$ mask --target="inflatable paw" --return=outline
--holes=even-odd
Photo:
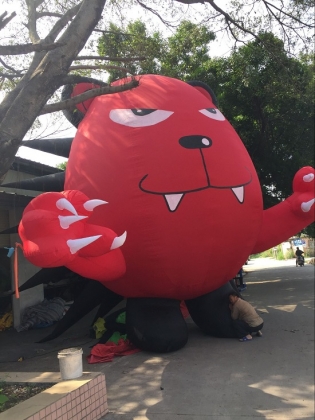
[[[78,273],[84,276],[91,276],[96,277],[102,267],[102,280],[113,279],[123,274],[125,270],[124,259],[121,252],[118,248],[123,244],[126,238],[126,232],[118,238],[114,231],[103,226],[94,225],[89,223],[90,217],[96,207],[107,204],[105,200],[89,200],[87,196],[81,192],[72,190],[59,193],[54,192],[42,194],[31,201],[24,211],[19,227],[19,234],[23,242],[23,251],[26,258],[35,265],[42,267],[55,267],[64,265],[70,268],[75,266]]]

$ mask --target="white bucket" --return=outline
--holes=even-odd
[[[82,376],[83,372],[82,354],[83,354],[82,348],[68,348],[58,352],[58,356],[61,375],[62,380],[73,379]]]

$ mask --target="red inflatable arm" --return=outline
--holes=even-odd
[[[263,212],[263,223],[258,240],[253,250],[253,254],[261,252],[278,244],[287,238],[295,234],[314,221],[315,217],[314,212],[315,193],[314,188],[314,177],[315,170],[311,167],[304,167],[297,172],[293,181],[293,193],[289,198],[277,205]]]

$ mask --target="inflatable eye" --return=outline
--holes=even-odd
[[[115,109],[111,110],[109,116],[111,120],[119,124],[131,127],[144,127],[154,125],[159,123],[165,120],[174,113],[170,111],[150,109]]]
[[[209,118],[214,119],[220,121],[224,121],[225,119],[224,115],[217,109],[215,108],[208,108],[198,111]]]

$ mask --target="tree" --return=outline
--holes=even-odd
[[[16,13],[3,13],[0,17],[0,31],[11,27],[11,37],[7,36],[7,45],[0,45],[0,54],[6,57],[0,60],[0,85],[7,93],[0,106],[0,183],[9,168],[25,135],[39,115],[69,107],[90,97],[136,87],[137,83],[134,79],[128,84],[118,87],[107,86],[103,81],[96,82],[102,87],[97,90],[92,90],[66,103],[47,104],[62,85],[76,83],[82,79],[76,72],[83,70],[100,69],[99,60],[123,62],[121,57],[80,56],[79,54],[86,45],[94,31],[102,31],[103,23],[101,19],[106,0],[61,0],[57,2],[46,2],[42,0],[20,0],[21,6],[15,1],[16,9],[24,11],[26,23],[14,24]],[[305,0],[259,0],[229,1],[225,7],[220,7],[212,0],[181,0],[149,1],[133,0],[121,2],[117,1],[111,2],[121,9],[122,14],[127,14],[132,3],[158,16],[166,23],[170,15],[178,15],[182,6],[202,5],[202,21],[219,30],[228,30],[235,41],[253,38],[264,45],[259,35],[259,27],[275,25],[282,34],[288,47],[294,46],[298,39],[305,47],[309,42],[309,34],[314,29],[313,18],[313,1]],[[18,26],[24,40],[17,43],[16,36]],[[96,59],[96,65],[82,64],[82,60],[90,62]],[[106,8],[107,18],[112,11]],[[17,58],[15,63],[12,57]],[[23,61],[21,55],[26,57]],[[23,32],[26,27],[27,33]]]
[[[210,54],[211,48],[210,44],[215,38],[215,34],[204,25],[198,25],[188,21],[183,21],[177,29],[174,35],[169,37],[167,41],[167,48],[165,53],[161,59],[161,73],[166,74],[172,77],[179,78],[183,80],[202,80],[209,71]]]
[[[312,41],[314,38],[314,0],[230,0],[217,2],[214,0],[178,0],[179,3],[190,6],[203,3],[203,20],[199,23],[203,24],[207,23],[214,29],[216,33],[227,33],[234,41],[236,46],[240,43],[244,44],[254,39],[264,45],[264,41],[259,35],[262,30],[275,33],[284,42],[286,50],[291,53],[299,49],[312,50]],[[160,10],[165,9],[165,2],[162,2]],[[145,6],[143,1],[137,0],[137,3]],[[159,15],[163,21],[163,17]]]
[[[78,76],[69,74],[72,63],[78,56],[101,17],[104,6],[106,0],[84,0],[65,10],[62,5],[63,12],[49,12],[36,9],[45,3],[41,0],[35,2],[27,0],[28,12],[28,21],[27,25],[31,42],[23,45],[12,45],[2,46],[2,54],[7,55],[28,53],[33,51],[34,55],[25,73],[17,72],[2,61],[2,65],[12,72],[14,77],[20,80],[6,96],[0,106],[0,181],[4,177],[11,164],[25,134],[34,122],[37,116],[44,112],[49,112],[60,109],[67,104],[59,104],[58,108],[46,104],[49,99],[60,86],[78,81]],[[53,25],[48,34],[41,40],[37,28],[38,22],[42,17],[55,16],[60,19]],[[100,82],[102,87],[97,90],[83,94],[92,97],[100,94],[129,89],[137,85],[136,81],[131,82],[117,89]],[[6,24],[2,14],[2,26]],[[76,101],[83,100],[83,96]],[[8,75],[3,76],[7,79]]]
[[[116,80],[122,77],[122,70],[125,69],[125,72],[131,74],[156,74],[160,72],[160,64],[156,58],[163,56],[164,42],[160,32],[155,32],[150,35],[144,22],[137,20],[129,23],[125,28],[111,22],[98,41],[98,52],[101,56],[116,57],[126,61],[118,68],[114,67],[115,61],[109,61],[107,69],[110,76],[108,80]],[[138,56],[143,59],[138,62],[129,62],[126,60]]]
[[[314,166],[314,125],[313,64],[290,57],[284,50],[283,43],[272,34],[265,33],[259,35],[269,47],[271,54],[266,51],[257,40],[235,51],[229,58],[212,61],[212,78],[221,108],[244,142],[255,165],[263,190],[265,207],[268,207],[289,196],[292,192],[292,180],[296,171],[302,166]]]
[[[161,74],[185,80],[202,78],[207,74],[209,65],[209,43],[215,39],[214,33],[208,30],[205,25],[198,25],[188,21],[182,21],[172,36],[166,38],[159,32],[150,33],[144,22],[138,20],[128,24],[125,28],[111,23],[108,28],[98,41],[98,51],[100,55],[105,56],[128,58],[130,57],[144,55],[145,59],[136,64],[126,64],[126,70],[128,69],[131,74]],[[109,69],[110,80],[114,80],[121,77],[121,69]],[[113,61],[108,64],[114,64]]]

